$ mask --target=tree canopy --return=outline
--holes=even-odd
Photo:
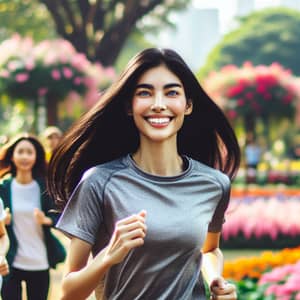
[[[210,71],[219,69],[223,66],[232,64],[240,66],[246,61],[250,61],[255,65],[261,64],[268,65],[274,62],[278,62],[286,68],[290,69],[295,75],[300,75],[300,61],[298,57],[300,50],[300,41],[298,37],[300,36],[300,12],[286,8],[270,8],[255,12],[239,20],[240,26],[235,30],[225,35],[223,39],[211,52],[208,57],[206,65],[199,72],[200,77],[206,76]]]
[[[10,38],[13,34],[17,33],[23,36],[28,36],[34,38],[35,41],[40,41],[44,39],[48,39],[57,36],[55,29],[54,23],[45,6],[36,0],[0,0],[0,17],[1,21],[0,32],[0,41]]]
[[[184,9],[190,0],[122,0],[124,1],[116,0],[65,0],[61,1],[55,0],[38,0],[46,6],[55,23],[57,33],[63,38],[71,42],[78,51],[86,54],[91,61],[99,61],[105,65],[112,65],[116,60],[129,36],[138,28],[142,28],[148,23],[143,17],[151,15],[153,20],[158,21],[159,26],[163,22],[168,22],[168,13],[175,10]]]
[[[107,66],[115,64],[120,58],[120,54],[125,46],[128,45],[128,38],[132,37],[132,33],[139,34],[141,41],[146,32],[156,30],[161,30],[162,26],[173,25],[169,20],[169,14],[174,11],[184,9],[191,0],[94,0],[0,0],[0,15],[2,26],[0,29],[0,40],[10,38],[12,34],[16,32],[23,36],[32,36],[34,40],[38,41],[55,37],[61,37],[71,42],[78,52],[85,53],[87,57],[90,61],[98,61]],[[129,41],[129,45],[135,44],[134,38]]]

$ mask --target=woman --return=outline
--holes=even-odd
[[[210,288],[212,299],[236,299],[235,287],[225,282],[222,276],[223,257],[219,247],[220,233],[226,208],[229,200],[230,182],[228,175],[232,177],[236,173],[240,159],[239,147],[233,131],[222,112],[203,90],[189,68],[178,54],[171,50],[146,49],[133,58],[118,79],[102,96],[98,104],[80,119],[68,132],[55,152],[50,164],[49,190],[63,211],[57,227],[71,237],[66,269],[62,284],[62,299],[85,299],[104,278],[104,299],[141,299],[205,299],[203,275]],[[94,258],[87,264],[90,251]]]
[[[59,143],[61,139],[63,134],[62,132],[58,127],[54,126],[49,126],[42,132],[41,137],[45,147],[46,161],[49,162],[51,158],[52,153]]]
[[[9,267],[6,259],[6,255],[9,247],[9,241],[5,225],[6,212],[5,212],[2,199],[0,197],[0,289],[1,291],[2,283],[2,276],[8,275],[9,271]]]
[[[7,256],[8,263],[10,267],[10,274],[4,280],[1,294],[3,300],[22,300],[22,281],[26,281],[27,296],[28,300],[43,300],[47,299],[49,287],[49,268],[54,267],[59,262],[63,260],[65,255],[63,247],[60,243],[53,235],[50,230],[56,219],[54,214],[50,215],[49,211],[53,207],[53,203],[45,192],[45,184],[46,168],[45,153],[43,147],[36,137],[26,134],[22,134],[9,142],[0,150],[0,176],[4,178],[0,185],[0,196],[3,200],[5,207],[9,208],[10,212],[10,222],[7,226],[7,231],[10,241],[10,247]]]

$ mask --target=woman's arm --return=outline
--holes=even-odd
[[[34,217],[37,223],[41,225],[51,226],[53,225],[53,221],[50,217],[46,216],[46,214],[41,210],[37,208],[35,208],[34,211]]]
[[[236,290],[235,286],[226,282],[222,276],[223,270],[224,261],[223,254],[219,247],[220,233],[216,233],[208,232],[207,236],[202,249],[203,256],[202,261],[202,272],[205,279],[210,289],[211,295],[211,299],[218,299],[223,295],[227,295],[226,299],[231,300],[237,299]]]
[[[1,220],[0,223],[0,275],[7,275],[9,272],[9,267],[6,259],[6,255],[9,248],[9,239],[6,230],[4,222],[4,220]]]
[[[88,259],[90,254],[91,249],[91,245],[81,240],[76,238],[72,238],[70,244],[65,267],[66,273],[63,279],[62,284],[62,293],[61,300],[74,299],[85,299],[91,294],[105,274],[109,268],[109,265],[104,262],[103,258],[105,251],[105,249],[100,252],[97,256],[88,263]]]
[[[146,213],[143,211],[138,214],[119,221],[116,225],[111,239],[108,245],[101,252],[88,262],[88,261],[92,246],[86,242],[76,238],[72,238],[69,249],[66,264],[66,274],[63,279],[62,284],[62,300],[82,300],[86,299],[94,290],[107,272],[112,266],[121,262],[132,249],[143,245],[144,239],[146,232],[145,219]]]

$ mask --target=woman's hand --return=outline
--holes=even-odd
[[[235,285],[227,282],[221,277],[220,277],[213,280],[210,285],[211,296],[210,299],[213,300],[236,300],[237,298],[236,288]]]
[[[9,266],[5,256],[1,255],[0,256],[0,275],[4,276],[8,274],[9,272]]]
[[[37,223],[38,224],[42,225],[46,225],[50,226],[52,225],[52,221],[51,218],[47,217],[44,212],[37,208],[35,208],[34,211],[34,217]]]
[[[10,211],[9,207],[6,207],[5,210],[5,216],[4,221],[5,225],[10,225],[12,217]]]
[[[144,244],[144,239],[147,231],[145,223],[146,211],[142,211],[137,214],[121,220],[116,223],[115,229],[111,239],[108,245],[104,257],[105,261],[106,260],[112,265],[120,263],[127,255],[131,250]]]

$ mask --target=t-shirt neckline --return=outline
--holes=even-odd
[[[153,180],[161,182],[164,181],[170,182],[172,181],[176,181],[185,177],[189,174],[192,168],[192,162],[190,158],[184,155],[180,156],[182,157],[185,168],[182,172],[176,175],[170,176],[164,176],[156,175],[146,172],[139,167],[133,159],[131,154],[128,154],[125,158],[126,161],[128,166],[134,171],[143,177],[147,179]]]

